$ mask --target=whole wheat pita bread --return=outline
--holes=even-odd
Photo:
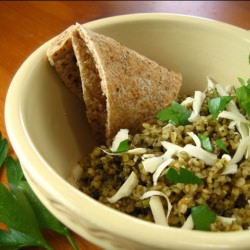
[[[48,48],[47,52],[47,56],[50,63],[54,68],[64,84],[75,94],[82,100],[83,100],[82,90],[82,86],[81,81],[79,69],[76,62],[76,59],[72,45],[72,33],[75,28],[74,24],[67,29],[56,37],[51,43]]]
[[[118,42],[111,38],[94,32],[85,28],[81,25],[77,25],[70,30],[71,34],[73,50],[78,63],[82,84],[83,98],[86,105],[88,119],[94,131],[102,137],[100,138],[105,138],[108,145],[117,132],[122,128],[127,128],[133,134],[141,130],[143,122],[151,122],[155,120],[156,113],[177,98],[182,81],[182,75],[161,66],[157,63],[142,55],[122,45]],[[54,51],[60,52],[60,45]]]

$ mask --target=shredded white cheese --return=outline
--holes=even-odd
[[[207,165],[213,165],[217,159],[217,155],[209,152],[205,150],[200,147],[189,144],[188,144],[183,147],[182,147],[166,141],[161,142],[161,143],[164,148],[168,150],[174,150],[176,154],[177,153],[180,153],[178,152],[184,151],[190,155],[204,161]]]
[[[230,160],[229,164],[235,164],[239,162],[243,157],[244,155],[247,151],[249,146],[250,140],[250,136],[248,136],[243,139],[241,139],[240,143],[232,159],[233,160]]]
[[[121,142],[128,139],[129,135],[128,137],[129,130],[127,129],[120,129],[116,135],[112,143],[112,145],[110,149],[112,152],[116,152]]]
[[[143,159],[141,160],[146,160],[146,159],[155,157],[155,154],[143,154],[141,158]]]
[[[138,179],[136,174],[132,171],[130,175],[127,179],[119,189],[111,198],[107,198],[107,199],[110,203],[114,203],[121,199],[121,198],[129,196],[138,183]]]
[[[144,148],[133,148],[135,149],[131,149],[127,151],[128,154],[132,154],[137,155],[138,154],[142,154],[146,153],[147,150]]]
[[[165,161],[172,157],[173,153],[174,155],[176,151],[175,147],[171,148],[167,151],[161,156],[155,157],[146,158],[146,159],[142,161],[143,166],[145,171],[150,173],[154,173],[164,162]],[[163,144],[166,143],[168,144],[168,142],[162,142]],[[173,144],[173,145],[177,146],[174,144]]]
[[[192,220],[192,215],[190,214],[187,218],[185,222],[184,223],[181,228],[184,229],[188,230],[192,230],[194,227],[193,218]]]
[[[217,218],[218,218],[223,222],[231,224],[232,223],[237,220],[235,219],[237,218],[231,217],[217,216]]]
[[[215,84],[216,84],[214,80],[210,77],[207,76],[207,89],[209,90],[213,90],[215,88]]]
[[[201,142],[199,138],[195,133],[191,132],[187,132],[188,135],[192,138],[195,143],[197,147],[201,147]]]
[[[199,147],[190,144],[186,144],[188,145],[184,146],[183,151],[187,152],[190,155],[204,161],[207,165],[213,165],[217,159],[217,155],[209,152]]]
[[[227,91],[226,91],[222,85],[217,83],[215,86],[217,91],[220,96],[228,96],[229,95]]]
[[[224,171],[220,174],[222,175],[235,174],[237,172],[238,166],[237,164],[230,164],[231,158],[231,156],[227,154],[223,154],[225,155],[222,155],[222,158],[226,160],[228,162],[227,164],[223,170]]]
[[[173,155],[175,153],[180,153],[178,152],[183,151],[183,148],[182,147],[170,142],[166,141],[162,141],[161,143],[163,147],[167,150],[172,153],[173,151]],[[171,154],[170,158],[172,156]]]
[[[247,124],[249,124],[249,122],[240,112],[234,100],[232,100],[227,104],[226,109],[228,111],[223,111],[220,113],[218,117],[226,118],[227,119],[231,119],[232,121],[229,126],[230,129],[234,129],[234,126],[236,126],[238,130],[242,137],[243,138],[249,135],[249,128]],[[216,88],[220,96],[227,96],[229,95],[227,91],[225,90],[221,84],[216,84]]]
[[[141,197],[141,200],[149,198],[153,196],[161,196],[165,198],[167,202],[168,208],[167,214],[166,217],[166,223],[168,226],[168,219],[172,209],[172,206],[169,200],[169,199],[163,192],[155,190],[150,190],[152,191],[148,191],[144,193]],[[157,211],[154,211],[154,213],[157,213]]]
[[[145,171],[150,173],[154,173],[159,166],[164,162],[164,158],[161,156],[157,157],[148,158],[142,161],[143,166]]]
[[[149,204],[152,212],[152,214],[154,218],[155,223],[161,225],[167,226],[167,223],[165,213],[163,206],[163,205],[159,196],[151,196]]]
[[[174,159],[170,158],[168,159],[161,164],[154,173],[153,176],[153,183],[155,187],[157,184],[158,179],[165,168],[167,168],[169,165],[173,160]]]
[[[250,124],[250,121],[245,118],[242,114],[234,112],[228,111],[223,111],[219,113],[218,118],[223,118],[232,120],[240,122],[247,124]]]
[[[195,91],[193,105],[193,110],[189,118],[188,119],[189,122],[193,122],[197,120],[197,119],[200,115],[200,111],[202,104],[205,99],[206,95],[200,91]]]
[[[193,103],[194,98],[191,97],[187,97],[185,100],[180,103],[181,105],[187,107],[185,106],[189,106],[188,105]]]
[[[103,152],[109,155],[121,155],[126,153],[127,154],[134,154],[132,155],[142,154],[146,153],[147,150],[144,148],[133,148],[135,149],[131,149],[127,151],[120,153],[109,152],[103,149],[101,149]]]

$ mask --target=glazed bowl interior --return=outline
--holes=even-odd
[[[77,162],[91,150],[95,144],[86,119],[84,105],[63,86],[53,69],[49,64],[46,57],[47,42],[33,53],[23,64],[13,79],[7,96],[5,114],[7,131],[12,144],[21,162],[28,180],[39,197],[50,210],[64,223],[76,232],[97,244],[108,249],[166,249],[166,245],[170,249],[225,249],[245,249],[250,243],[250,238],[248,232],[228,233],[205,233],[161,227],[129,217],[102,205],[83,194],[70,185],[67,180]],[[182,93],[191,93],[195,90],[204,90],[207,83],[206,77],[209,76],[223,84],[237,84],[237,77],[247,78],[249,73],[248,62],[248,57],[250,50],[250,36],[249,32],[233,26],[210,20],[179,15],[157,14],[134,14],[114,17],[98,20],[85,24],[86,27],[114,38],[123,44],[145,55],[166,67],[182,73],[183,79]],[[132,231],[130,227],[139,231],[137,236]],[[241,239],[241,247],[236,244]],[[119,243],[115,243],[115,236]],[[99,230],[99,235],[94,229]]]

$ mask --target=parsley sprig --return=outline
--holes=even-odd
[[[155,117],[161,121],[167,121],[171,123],[176,126],[181,125],[185,125],[189,124],[188,118],[190,117],[191,113],[191,112],[187,110],[184,106],[174,101],[173,101],[171,105],[168,107],[160,111]]]
[[[208,106],[209,110],[212,115],[212,119],[216,119],[220,112],[224,110],[229,102],[235,98],[234,96],[218,96],[208,100]]]
[[[250,77],[246,82],[243,78],[239,77],[238,78],[239,83],[240,81],[241,87],[237,88],[236,91],[236,96],[237,96],[240,108],[244,109],[246,113],[250,118]],[[250,55],[249,53],[248,59],[248,63],[250,66]]]
[[[124,153],[128,151],[129,147],[128,139],[124,139],[126,140],[121,141],[117,149],[114,153],[121,154],[119,153]]]
[[[170,167],[167,172],[166,175],[166,179],[167,179],[175,183],[192,184],[202,184],[204,183],[202,179],[201,179],[193,173],[192,172],[188,170],[183,167],[180,167],[179,172],[172,167]]]
[[[217,216],[215,212],[209,209],[210,208],[206,205],[199,205],[191,208],[191,213],[195,229],[197,230],[206,231],[210,231],[210,228],[211,224],[215,222]]]
[[[68,229],[60,222],[47,210],[36,196],[25,179],[19,161],[8,155],[8,144],[7,140],[2,138],[2,134],[0,132],[0,250],[11,250],[18,249],[29,246],[37,246],[42,247],[48,250],[54,250],[46,241],[43,236],[43,230],[51,230],[64,236],[68,239],[74,249],[78,250],[78,248],[71,236]]]

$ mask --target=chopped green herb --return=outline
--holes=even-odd
[[[210,231],[210,225],[216,221],[216,213],[213,211],[209,209],[207,205],[199,205],[191,208],[191,213],[195,229],[198,230],[206,231]]]
[[[241,85],[241,86],[245,86],[246,84],[245,85],[245,80],[243,78],[239,77],[237,78]]]
[[[175,183],[193,184],[203,184],[203,180],[202,180],[193,173],[190,171],[182,167],[180,168],[179,173],[174,169],[175,168],[170,167],[167,172],[166,174],[166,178],[171,181]]]
[[[185,108],[185,107],[180,104],[176,102],[172,102],[171,106],[167,107],[166,109],[162,110],[157,114],[156,118],[160,120],[161,121],[167,121],[171,123],[176,126],[179,125],[185,125],[189,124],[188,118],[189,118],[191,114],[192,113]]]
[[[121,141],[118,147],[118,149],[113,153],[123,153],[128,151],[129,147],[128,143],[128,139]]]
[[[198,134],[198,136],[201,142],[203,148],[207,151],[211,152],[213,150],[209,137],[206,136],[202,134]]]
[[[236,98],[233,96],[219,96],[208,100],[208,106],[209,110],[212,115],[212,119],[215,119],[221,111],[223,111],[228,103],[233,99]]]
[[[239,77],[238,78],[239,83],[240,81],[241,87],[237,88],[236,91],[236,95],[238,99],[239,103],[241,109],[245,110],[248,116],[250,116],[250,78],[248,79],[246,83],[245,82],[243,78]],[[250,66],[250,55],[249,53],[248,59],[248,63]]]
[[[240,107],[241,108],[245,110],[247,113],[249,117],[250,115],[250,83],[247,84],[249,85],[244,85],[244,84],[240,87],[236,89],[236,95],[238,99]]]
[[[229,153],[228,149],[227,149],[225,144],[224,143],[222,139],[219,139],[215,141],[215,143],[217,146],[219,148],[225,151],[225,152]]]

